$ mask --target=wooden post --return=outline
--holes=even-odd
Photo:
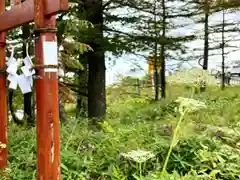
[[[52,69],[48,68],[46,63],[49,59],[49,51],[47,55],[44,47],[47,42],[53,42],[57,43],[56,32],[56,16],[54,15],[46,17],[44,15],[44,9],[45,9],[43,0],[35,0],[35,34],[37,38],[35,44],[35,55],[37,71],[37,76],[39,77],[36,81],[36,91],[37,113],[37,179],[40,180],[59,180],[61,176],[60,167],[60,131],[58,90],[58,75],[55,71],[56,67]],[[51,51],[55,51],[57,55],[57,45],[55,49],[51,49]],[[53,66],[58,64],[50,64]]]
[[[138,96],[141,96],[141,86],[140,88],[141,84],[140,86],[140,81],[138,77],[137,79],[137,83],[136,83],[138,94]]]
[[[5,51],[6,33],[4,32],[0,32],[0,71],[1,69],[0,76],[0,144],[4,144],[7,145],[7,96],[6,79],[5,70],[4,72],[6,59]],[[7,164],[8,151],[8,147],[4,148],[3,149],[0,145],[0,169],[5,168]],[[1,0],[3,1],[0,1],[0,12],[4,12],[5,10],[5,1]]]

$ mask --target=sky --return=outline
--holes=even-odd
[[[106,66],[107,70],[106,75],[106,84],[109,85],[118,81],[119,80],[118,75],[121,74],[125,76],[129,76],[140,77],[147,73],[147,65],[146,61],[142,58],[131,55],[127,55],[125,54],[120,57],[116,58],[112,56],[108,53],[106,53],[106,57],[111,57],[111,59],[114,59],[115,65],[113,66],[110,62],[110,66],[107,60]],[[203,33],[204,25],[197,25],[190,22],[189,26],[179,29],[177,29],[171,32],[172,35],[190,35],[199,32]],[[225,56],[227,64],[233,61],[240,60],[240,44],[239,42],[231,43],[229,44],[236,46],[235,50],[237,51],[230,53]],[[194,51],[193,48],[202,48],[204,44],[203,40],[196,40],[187,44],[189,48],[189,52],[193,55],[198,55],[203,54],[203,51]],[[213,57],[209,57],[209,69],[214,69],[220,65],[221,61],[221,56],[215,56]],[[226,22],[233,22],[237,21],[240,22],[240,12],[230,13],[226,14],[225,19],[226,17]],[[210,16],[209,20],[210,24],[218,23],[222,21],[222,13],[220,12]],[[199,67],[197,60],[188,63],[184,63],[183,66],[184,68]],[[226,33],[226,38],[236,39],[240,39],[240,33]],[[124,27],[120,24],[112,24],[112,26],[127,32],[131,31],[131,29],[125,26]],[[138,64],[141,68],[141,70],[134,72],[130,72],[130,68],[131,69],[135,67],[134,62],[138,62]],[[172,60],[166,62],[166,66],[167,70],[172,68],[172,64],[176,64],[176,61],[170,61]],[[218,33],[220,34],[214,36],[210,33],[210,37],[216,39],[220,39],[222,34]],[[236,23],[236,26],[239,27],[240,23]],[[124,10],[120,12],[124,15]],[[147,54],[143,52],[144,55],[149,55]],[[119,13],[120,11],[114,12]],[[186,20],[182,20],[182,22],[184,21]]]

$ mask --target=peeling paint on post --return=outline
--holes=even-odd
[[[6,32],[1,32],[0,35],[0,70],[1,68],[0,77],[0,144],[4,144],[7,145],[7,96],[6,77],[4,71],[6,58],[5,53],[5,52]],[[0,148],[0,169],[5,168],[7,164],[8,151],[8,147],[5,148],[1,147]],[[3,1],[0,1],[0,12],[4,12],[5,10],[5,1],[1,0]]]

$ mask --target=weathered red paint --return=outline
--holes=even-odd
[[[0,14],[0,20],[1,24],[0,27],[0,31],[6,31],[22,25],[26,23],[30,23],[30,22],[34,21],[35,14],[34,13],[34,0],[26,0],[24,2],[14,6],[8,11],[6,11]],[[68,0],[44,0],[44,6],[45,4],[43,11],[45,16],[49,16],[54,15],[60,12],[62,12],[68,10]]]
[[[58,89],[58,76],[56,72],[44,72],[44,68],[40,68],[38,71],[38,76],[42,78],[36,80],[37,114],[37,179],[40,180],[58,180],[61,178],[60,167],[60,124],[59,120]],[[52,29],[56,28],[56,15],[48,16],[49,17],[44,16],[44,5],[43,0],[35,0],[35,28],[45,28]],[[55,32],[41,32],[38,39],[36,41],[35,53],[36,63],[37,66],[44,66],[43,47],[43,43],[46,41],[52,41],[56,42],[57,40]]]
[[[6,77],[2,72],[0,75],[0,142],[7,145],[7,94],[6,81]],[[0,68],[2,71],[5,67],[5,50],[6,34],[5,32],[1,32],[0,35]],[[1,149],[0,147],[0,169],[6,167],[7,163],[8,152],[7,148]],[[6,11],[5,10],[5,1],[0,1],[0,12]]]

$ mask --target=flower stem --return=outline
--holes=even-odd
[[[187,107],[181,115],[178,122],[173,134],[173,136],[170,147],[168,151],[167,156],[165,160],[161,174],[163,175],[166,171],[167,165],[171,154],[177,137],[178,130],[182,121],[183,121],[185,114],[187,111]]]
[[[140,179],[142,179],[142,168],[141,163],[139,163],[139,167],[140,175]]]

